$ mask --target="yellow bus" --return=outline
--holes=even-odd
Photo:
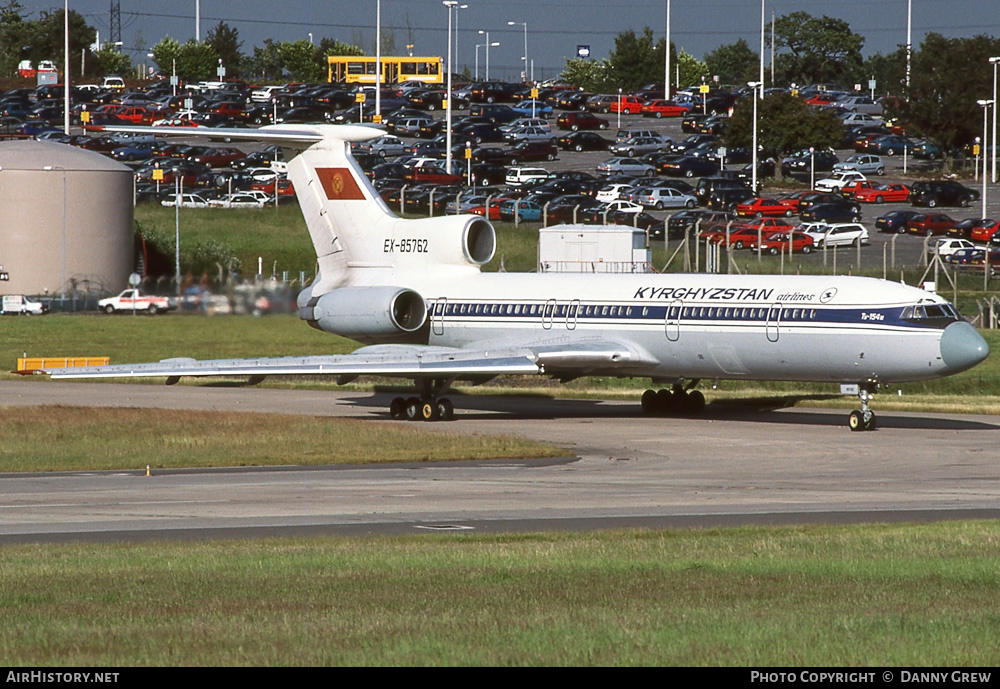
[[[380,84],[392,84],[413,81],[439,84],[443,82],[443,60],[439,57],[399,57],[381,56],[382,71]],[[329,56],[328,60],[329,68],[329,83],[363,84],[375,84],[376,64],[375,57],[341,56]]]

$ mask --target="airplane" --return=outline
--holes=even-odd
[[[366,345],[347,355],[205,360],[174,358],[158,362],[47,370],[53,379],[166,376],[167,385],[187,376],[248,376],[254,383],[269,375],[330,374],[341,384],[367,374],[415,380],[416,394],[393,399],[388,411],[393,419],[452,419],[455,408],[446,393],[456,381],[479,383],[504,375],[550,376],[564,382],[586,376],[649,378],[659,390],[649,389],[641,395],[641,409],[650,414],[698,414],[705,406],[705,396],[695,387],[703,380],[828,381],[859,397],[860,407],[848,415],[851,431],[873,430],[877,424],[869,403],[881,385],[945,377],[971,368],[989,356],[988,344],[943,297],[918,288],[868,277],[690,274],[498,273],[481,271],[496,252],[497,234],[488,220],[472,214],[420,219],[401,219],[387,207],[350,154],[350,143],[372,140],[385,132],[366,125],[276,125],[253,130],[209,129],[202,135],[261,140],[301,151],[287,165],[318,259],[317,278],[297,296],[298,316],[314,327]],[[195,127],[177,133],[191,137]]]

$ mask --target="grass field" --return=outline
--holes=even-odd
[[[334,665],[499,666],[658,665],[758,667],[781,666],[994,666],[997,662],[1000,526],[987,522],[953,522],[928,525],[610,532],[550,535],[335,538],[117,545],[4,546],[0,580],[0,655],[8,666],[155,666]]]

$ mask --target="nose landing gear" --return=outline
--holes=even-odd
[[[878,388],[878,384],[869,382],[859,386],[859,390],[858,394],[861,404],[861,409],[852,411],[849,416],[849,427],[851,431],[870,431],[876,429],[876,418],[874,413],[869,407],[869,401],[873,399],[874,395]]]

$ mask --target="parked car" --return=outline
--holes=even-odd
[[[863,181],[867,179],[861,172],[850,170],[836,171],[829,177],[818,180],[815,184],[815,189],[819,191],[830,192],[842,190],[847,185],[859,181]]]
[[[794,209],[771,198],[753,198],[736,205],[736,212],[738,216],[747,217],[773,217],[780,216],[791,217],[794,213]]]
[[[788,252],[790,247],[792,253],[799,252],[805,254],[811,253],[814,248],[814,238],[805,232],[797,231],[775,231],[762,238],[760,245],[761,251],[770,255],[777,255],[781,253]],[[754,238],[748,246],[753,251],[757,251],[757,242]]]
[[[875,228],[881,232],[895,233],[900,234],[906,232],[906,225],[909,220],[920,214],[918,211],[906,210],[895,210],[879,217],[875,221]]]
[[[850,156],[847,160],[834,164],[833,171],[845,171],[850,170],[862,173],[866,175],[872,174],[880,176],[885,174],[885,166],[880,156],[871,154],[858,154]]]
[[[587,131],[575,131],[568,135],[558,138],[558,146],[565,150],[571,150],[579,152],[597,150],[607,150],[612,142],[609,140],[593,132]]]
[[[957,223],[955,219],[943,213],[930,213],[917,215],[910,219],[907,223],[906,231],[911,234],[922,236],[943,235],[947,233],[948,229]]]
[[[558,117],[557,122],[557,127],[561,129],[566,129],[574,131],[585,130],[605,130],[609,128],[610,122],[589,112],[568,112]]]
[[[851,246],[867,245],[869,241],[868,229],[858,223],[836,223],[827,225],[814,225],[804,232],[814,239],[814,248],[818,250],[824,247]]]
[[[661,210],[668,208],[683,208],[692,209],[697,206],[697,200],[695,196],[683,193],[677,190],[667,187],[659,188],[647,188],[644,193],[640,192],[638,201],[643,207]]]
[[[869,188],[862,189],[855,191],[853,195],[855,199],[860,202],[871,202],[879,204],[887,202],[905,202],[908,198],[910,190],[905,184],[888,183],[886,184],[876,184]]]
[[[605,176],[618,173],[649,177],[655,176],[656,170],[653,166],[636,160],[625,157],[614,157],[597,165],[597,173]]]
[[[930,180],[914,182],[910,187],[909,202],[915,206],[925,205],[931,208],[941,205],[968,207],[972,202],[980,200],[980,193],[976,190],[967,187],[954,180]]]
[[[842,223],[853,222],[858,223],[861,218],[861,212],[854,206],[846,203],[834,202],[815,205],[799,214],[802,221],[811,222]]]

